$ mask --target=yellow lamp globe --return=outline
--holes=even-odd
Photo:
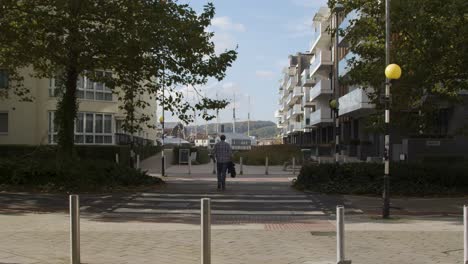
[[[400,78],[401,76],[401,69],[399,65],[395,64],[390,64],[386,67],[385,72],[385,76],[389,79],[395,80]]]
[[[160,124],[161,123],[164,123],[164,118],[161,116],[159,119]]]
[[[336,99],[334,99],[329,102],[329,106],[333,109],[337,109],[338,105],[338,103]]]

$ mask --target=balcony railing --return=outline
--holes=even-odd
[[[366,92],[362,88],[358,88],[354,90],[339,98],[339,116],[353,113],[360,114],[361,112],[368,111],[374,108],[374,104],[371,103],[369,98]]]
[[[310,64],[310,76],[313,77],[313,76],[318,69],[323,65],[331,65],[333,64],[332,59],[332,55],[331,51],[327,50],[318,50],[312,58]]]
[[[339,29],[346,31],[344,32],[349,32],[350,29],[349,28],[351,24],[351,21],[358,19],[359,19],[362,13],[361,12],[357,10],[353,10],[347,14],[345,18],[339,26]],[[338,37],[338,41],[341,45],[341,42],[346,38],[346,34],[345,36],[340,36]]]
[[[310,100],[312,101],[316,99],[322,95],[327,94],[332,94],[331,85],[330,80],[320,79],[312,89],[311,87],[310,94]]]
[[[311,42],[310,43],[310,52],[312,53],[315,47],[319,41],[322,35],[322,27],[321,23],[316,23],[314,27],[314,30]]]
[[[292,111],[292,116],[294,116],[298,115],[303,114],[303,109],[301,104],[295,104],[292,109],[293,113]]]
[[[347,55],[339,61],[339,63],[338,67],[339,71],[338,73],[340,77],[342,77],[346,75],[351,69],[352,68],[348,63],[349,59],[350,60],[354,57],[355,59],[359,59],[360,56],[354,53],[350,52]]]
[[[304,128],[303,122],[294,122],[293,125],[293,132],[298,132],[303,130]]]
[[[302,87],[298,86],[296,86],[293,91],[293,98],[299,98],[303,96],[303,94]]]
[[[310,73],[310,69],[305,69],[301,75],[301,80],[302,86],[309,87],[313,86],[315,83],[315,78],[311,78]]]
[[[331,110],[328,108],[321,108],[319,109],[318,109],[314,112],[310,114],[310,125],[313,126],[323,123],[329,123],[333,122],[333,120],[331,114]]]

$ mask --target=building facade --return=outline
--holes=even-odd
[[[278,127],[282,129],[283,144],[293,144],[299,146],[303,149],[310,149],[313,157],[332,157],[335,151],[335,134],[339,133],[339,143],[340,157],[349,161],[365,160],[382,160],[384,153],[384,134],[366,128],[366,123],[370,122],[370,116],[376,113],[376,107],[371,98],[374,92],[374,87],[354,86],[345,85],[337,80],[346,79],[351,69],[347,62],[353,57],[359,57],[350,51],[346,38],[341,36],[336,39],[329,33],[329,29],[347,29],[351,20],[359,18],[360,13],[353,11],[345,15],[340,14],[337,19],[335,15],[328,7],[323,7],[313,16],[313,35],[308,53],[290,56],[289,65],[283,70],[279,88],[279,108],[275,113]],[[391,159],[396,160],[406,159],[413,160],[420,160],[426,156],[454,155],[468,157],[468,153],[464,151],[468,146],[468,140],[456,132],[467,126],[468,110],[466,92],[459,96],[466,104],[452,105],[441,102],[437,122],[436,131],[429,131],[420,129],[418,139],[404,127],[391,127]],[[330,100],[336,100],[338,104],[337,116],[340,129],[335,130],[335,110],[330,107]],[[436,134],[434,138],[424,138],[425,134]]]
[[[25,69],[20,73],[24,78],[24,87],[29,89],[32,102],[21,102],[9,89],[9,77],[6,70],[0,70],[0,90],[4,95],[0,100],[0,144],[40,145],[57,143],[57,129],[54,123],[55,114],[57,107],[56,87],[59,85],[55,79],[42,79],[31,77],[32,69]],[[124,113],[119,107],[118,95],[114,93],[102,83],[92,81],[84,77],[80,77],[77,84],[78,88],[77,93],[79,108],[75,124],[75,144],[109,145],[126,144],[130,142],[130,135],[121,128],[125,117]],[[144,127],[141,131],[133,135],[136,142],[142,144],[153,144],[156,139],[156,130]],[[156,102],[148,101],[152,106],[143,110],[152,116],[151,124],[156,124]],[[101,71],[100,74],[112,74],[109,72]]]

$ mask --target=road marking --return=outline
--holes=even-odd
[[[309,200],[304,199],[298,200],[276,200],[272,199],[268,200],[262,199],[257,200],[249,199],[251,200],[239,199],[214,199],[213,202],[216,203],[311,203],[311,201]],[[135,201],[145,201],[166,202],[200,202],[200,199],[194,199],[164,198],[136,198]]]
[[[166,193],[168,194],[160,193],[141,193],[140,196],[149,197],[196,197],[205,198],[216,197],[237,198],[308,198],[308,196],[306,195],[301,194],[293,195],[283,195],[279,194],[271,195],[262,195],[240,194],[194,194],[188,193],[184,194],[180,194]]]
[[[213,215],[292,215],[296,216],[303,215],[324,215],[323,211],[256,211],[234,210],[212,210],[211,213]],[[199,215],[201,210],[195,210],[191,209],[185,210],[179,210],[151,209],[149,208],[143,209],[123,208],[119,208],[113,211],[116,213],[144,213],[149,214],[147,213],[158,214],[195,214]]]

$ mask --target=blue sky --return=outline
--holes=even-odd
[[[196,87],[209,97],[215,98],[217,93],[220,98],[232,100],[234,92],[236,93],[236,114],[237,120],[242,121],[247,119],[248,107],[248,99],[250,95],[252,120],[269,120],[274,121],[274,111],[277,110],[279,80],[282,68],[286,66],[288,59],[288,55],[308,51],[312,32],[312,17],[321,6],[326,6],[327,0],[212,0],[216,8],[216,14],[213,20],[211,29],[215,32],[214,42],[216,46],[217,52],[227,49],[233,49],[238,45],[238,58],[232,67],[228,69],[226,78],[222,82],[210,81],[206,86]],[[220,121],[225,122],[232,122],[232,104],[220,112]],[[179,2],[188,3],[198,12],[208,0],[182,0]],[[192,92],[187,88],[189,97],[195,98]]]

